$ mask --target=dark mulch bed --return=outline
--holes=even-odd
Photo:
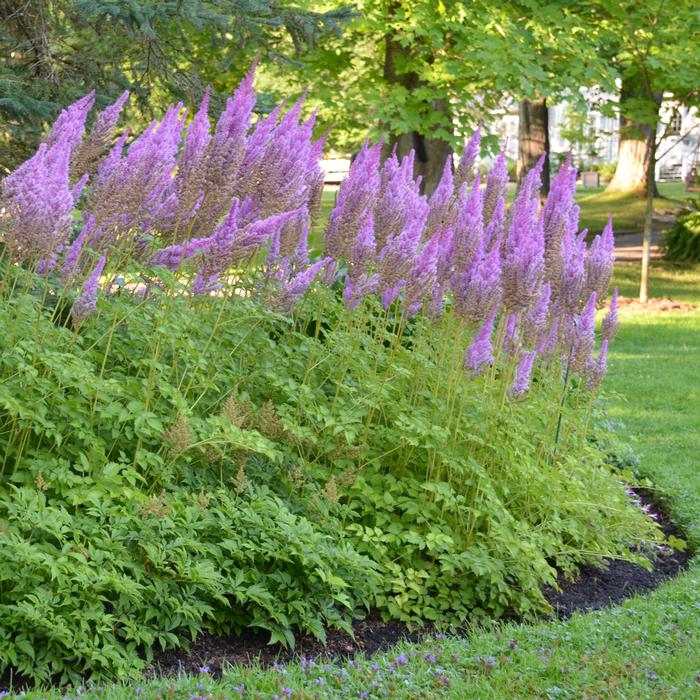
[[[568,618],[576,611],[587,611],[600,609],[620,602],[637,593],[651,590],[657,587],[666,579],[676,575],[686,568],[691,557],[691,551],[671,550],[667,552],[660,552],[651,571],[629,562],[608,560],[608,568],[600,568],[589,565],[582,567],[576,580],[571,582],[563,578],[558,581],[560,590],[544,589],[545,596],[552,606],[557,617]],[[665,535],[685,539],[683,532],[673,521],[667,509],[652,490],[645,489],[635,489],[644,505],[650,505],[658,517],[657,521]]]
[[[302,656],[310,657],[341,658],[351,656],[359,652],[369,655],[392,646],[401,640],[418,641],[434,631],[430,625],[411,630],[405,624],[394,621],[383,622],[375,612],[364,620],[355,622],[353,626],[355,638],[342,631],[328,630],[327,646],[308,636],[298,636],[295,651],[285,650],[278,645],[268,646],[266,635],[248,632],[236,637],[200,635],[188,652],[182,649],[174,649],[163,652],[156,652],[151,674],[158,675],[182,671],[197,673],[201,667],[207,666],[211,674],[218,675],[226,663],[247,663],[256,659],[263,665],[286,662]],[[609,560],[605,568],[586,566],[581,569],[579,577],[571,583],[562,578],[559,582],[560,590],[545,589],[545,596],[552,606],[556,617],[566,618],[576,611],[596,610],[619,602],[637,593],[653,589],[666,579],[675,575],[687,567],[691,552],[660,552],[651,571],[625,561]],[[672,520],[667,509],[650,490],[640,489],[636,492],[645,505],[650,504],[665,535],[685,538],[682,532]]]

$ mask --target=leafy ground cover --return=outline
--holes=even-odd
[[[474,630],[465,638],[436,636],[419,644],[404,644],[370,659],[358,658],[337,663],[305,660],[267,670],[253,666],[232,668],[222,678],[214,679],[204,667],[199,675],[78,689],[37,691],[24,695],[33,698],[89,697],[94,698],[228,698],[463,697],[486,698],[700,698],[700,570],[696,563],[689,571],[649,595],[631,599],[620,606],[595,613],[575,614],[570,620],[533,625],[503,624]],[[700,395],[695,378],[700,356],[700,313],[624,312],[621,333],[611,358],[610,419],[624,423],[623,434],[635,438],[634,449],[640,454],[639,473],[651,476],[685,527],[692,544],[700,545],[700,475],[693,457],[700,452]],[[682,270],[682,274],[662,267],[670,296],[697,302],[700,285],[700,266]],[[622,285],[633,284],[636,271],[632,266],[619,266],[616,280]]]

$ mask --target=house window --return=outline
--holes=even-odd
[[[681,131],[682,121],[682,116],[679,110],[675,110],[672,114],[668,129],[668,135],[673,136],[680,135]]]

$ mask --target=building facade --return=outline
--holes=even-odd
[[[549,127],[550,149],[553,158],[562,157],[571,150],[580,170],[596,165],[616,162],[619,138],[619,119],[605,115],[592,107],[582,113],[571,104],[563,102],[549,108]],[[681,106],[665,100],[661,109],[661,122],[657,136],[657,150],[656,179],[663,181],[678,181],[686,179],[695,165],[700,171],[700,115],[697,109]],[[506,144],[507,157],[512,160],[518,160],[518,110],[516,104],[493,125],[492,129]]]

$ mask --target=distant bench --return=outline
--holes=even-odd
[[[347,176],[350,166],[350,159],[329,159],[320,161],[320,164],[325,173],[324,182],[325,185],[333,185],[338,186]]]

